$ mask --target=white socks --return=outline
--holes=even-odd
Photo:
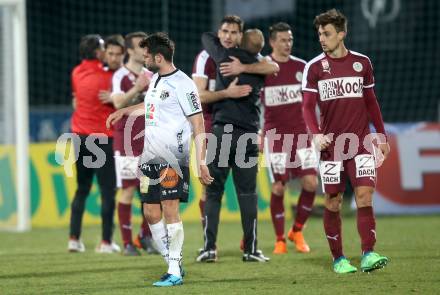
[[[184,234],[183,225],[181,221],[180,222],[171,224],[167,224],[168,237],[169,243],[168,254],[169,252],[169,264],[168,273],[169,273],[178,277],[181,277],[180,265],[182,257],[182,251],[184,238]]]
[[[169,259],[168,242],[168,236],[167,229],[165,225],[163,218],[162,220],[155,224],[149,224],[150,229],[152,236],[152,238],[155,243],[157,248],[167,264],[168,264]]]

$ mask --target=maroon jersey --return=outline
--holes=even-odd
[[[112,83],[112,94],[125,93],[129,91],[135,84],[138,75],[124,66],[114,73]],[[131,142],[133,151],[135,156],[141,153],[143,149],[143,136],[134,140],[137,135],[142,133],[145,127],[144,116],[140,115],[134,120],[131,131]],[[123,156],[129,151],[125,151],[124,146],[124,131],[129,116],[125,116],[119,121],[115,123],[115,150],[119,150]],[[143,92],[138,95],[129,105],[133,105],[142,102],[148,87],[146,87]],[[151,79],[152,73],[146,69],[142,69]]]
[[[319,97],[318,104],[321,114],[321,124],[320,128],[323,134],[334,133],[334,138],[339,135],[345,133],[353,133],[358,136],[361,144],[364,137],[370,132],[369,127],[369,119],[363,92],[363,88],[369,88],[374,87],[374,80],[372,66],[368,57],[353,51],[349,51],[345,57],[339,58],[332,58],[323,53],[308,62],[304,70],[304,77],[302,83],[302,90],[317,93]]]
[[[208,81],[206,89],[210,91],[215,91],[216,73],[216,66],[214,61],[204,49],[197,55],[193,65],[192,77],[199,77],[206,78]],[[212,104],[202,104],[203,115],[205,122],[205,128],[207,133],[211,129],[212,117]]]
[[[304,68],[306,63],[304,60],[291,56],[287,62],[279,62],[271,56],[268,58],[278,63],[280,70],[278,73],[266,76],[265,81],[265,85],[261,95],[262,102],[264,106],[264,131],[276,128],[278,134],[298,134],[307,133],[305,123],[302,114],[302,99],[301,84]]]

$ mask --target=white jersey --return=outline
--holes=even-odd
[[[176,70],[171,73],[166,75],[154,74],[144,100],[145,110],[145,133],[143,163],[149,162],[153,164],[156,159],[164,160],[169,163],[173,163],[176,159],[181,165],[189,166],[189,153],[192,131],[188,117],[202,112],[202,109],[197,89],[193,80],[180,70]]]

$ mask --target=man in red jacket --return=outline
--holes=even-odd
[[[84,252],[85,248],[80,238],[83,213],[85,208],[85,202],[91,188],[93,177],[96,173],[101,195],[102,241],[95,251],[102,253],[112,253],[120,250],[116,244],[112,243],[113,219],[115,204],[116,180],[112,144],[112,131],[107,129],[105,125],[106,119],[115,110],[112,104],[103,102],[99,97],[100,92],[111,90],[111,79],[114,72],[104,69],[102,62],[104,58],[104,42],[100,35],[87,35],[81,39],[79,51],[82,62],[72,71],[72,88],[75,99],[75,108],[71,123],[72,132],[78,135],[81,143],[75,145],[75,152],[78,156],[76,163],[76,171],[77,189],[71,205],[70,234],[68,248],[69,252]]]

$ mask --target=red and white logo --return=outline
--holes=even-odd
[[[326,72],[330,74],[331,72],[330,66],[328,61],[327,59],[323,59],[322,61],[321,59],[321,63],[323,71],[324,72]]]
[[[380,177],[377,186],[377,190],[383,198],[390,202],[401,205],[423,206],[440,206],[440,195],[439,191],[440,175],[440,124],[427,124],[424,126],[412,131],[389,136],[389,141],[391,148],[391,152],[378,171]]]

